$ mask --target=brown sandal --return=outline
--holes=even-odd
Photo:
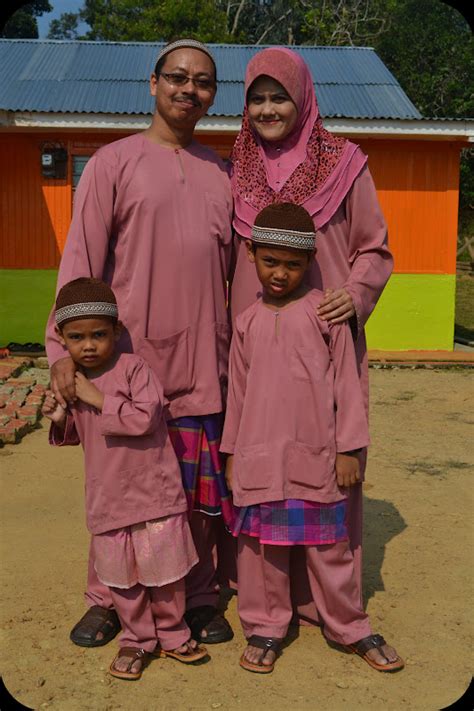
[[[202,646],[192,647],[189,640],[184,643],[186,646],[186,652],[179,652],[176,650],[165,650],[158,648],[153,654],[160,657],[169,657],[177,660],[183,663],[188,664],[194,663],[208,656],[208,653],[206,648]]]
[[[274,638],[268,638],[258,635],[252,635],[247,641],[249,646],[256,647],[263,650],[261,655],[257,664],[248,661],[242,653],[239,663],[243,669],[251,672],[263,674],[271,673],[274,669],[275,661],[274,663],[265,666],[262,662],[268,652],[272,651],[276,653],[275,662],[280,653],[280,644],[281,640]]]
[[[397,656],[397,659],[393,662],[389,661],[381,649],[386,643],[385,639],[380,634],[375,634],[364,638],[352,645],[347,646],[348,650],[361,656],[370,666],[378,671],[385,672],[395,672],[404,668],[405,664],[401,657]],[[372,649],[377,649],[378,652],[387,659],[387,664],[379,664],[366,655]]]
[[[109,668],[109,673],[114,677],[126,680],[139,680],[148,660],[149,654],[143,649],[128,647],[122,647],[114,659]],[[115,668],[115,664],[118,659],[126,657],[129,661],[126,671],[120,671]],[[136,672],[132,672],[131,669],[135,661],[141,661],[141,668]]]

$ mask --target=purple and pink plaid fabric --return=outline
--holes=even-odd
[[[168,430],[181,470],[184,489],[188,500],[188,512],[196,510],[209,515],[222,515],[225,523],[230,529],[235,517],[231,496],[225,481],[225,472],[219,449],[223,424],[223,413],[204,416],[182,417],[168,421]]]
[[[240,533],[258,538],[261,544],[284,545],[312,545],[333,544],[348,539],[346,523],[347,502],[344,500],[336,503],[326,504],[294,499],[289,499],[282,501],[264,503],[241,508],[235,507],[236,519],[232,528],[233,535],[237,537]]]

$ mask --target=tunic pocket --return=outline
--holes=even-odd
[[[268,489],[271,483],[270,478],[271,474],[269,470],[269,459],[267,454],[263,445],[254,445],[238,448],[234,458],[233,473],[235,478],[240,486],[243,490],[264,489]]]
[[[320,447],[296,442],[289,446],[286,456],[288,477],[291,482],[298,485],[313,489],[319,489],[327,485],[330,474],[330,453],[327,447]]]
[[[297,380],[309,382],[323,378],[323,366],[319,361],[315,352],[309,349],[298,349],[294,348],[290,355],[290,370],[294,378]]]
[[[158,377],[166,396],[170,401],[192,390],[194,385],[192,360],[190,356],[189,327],[165,338],[157,339],[143,338],[139,340],[136,352],[144,358]]]
[[[217,239],[224,244],[229,244],[232,237],[231,220],[232,216],[230,207],[226,203],[216,199],[212,194],[205,192],[206,208],[206,213],[209,226],[209,232],[212,238]]]
[[[146,465],[139,467],[128,469],[119,470],[119,488],[122,492],[124,508],[132,508],[137,511],[149,509],[152,504],[158,502],[163,499],[161,503],[166,504],[166,496],[162,486],[162,474],[160,466],[156,463],[149,463]]]

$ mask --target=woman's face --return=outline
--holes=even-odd
[[[248,114],[251,125],[262,139],[269,142],[280,142],[289,135],[295,126],[298,114],[296,106],[282,85],[270,77],[262,75],[253,82],[248,90],[247,101]]]

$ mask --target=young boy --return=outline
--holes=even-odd
[[[53,445],[82,444],[84,449],[86,477],[85,483],[87,524],[91,533],[96,572],[102,583],[108,587],[123,630],[120,640],[120,649],[109,670],[114,677],[130,680],[139,679],[149,655],[169,656],[186,663],[198,661],[208,653],[196,644],[183,617],[185,609],[184,577],[198,560],[186,516],[187,504],[178,463],[168,436],[163,410],[163,391],[148,365],[137,355],[115,353],[115,345],[121,330],[115,296],[109,286],[97,279],[79,278],[63,286],[57,295],[55,316],[57,333],[76,365],[76,399],[69,412],[63,409],[49,391],[42,413],[52,421],[50,440]]]
[[[383,672],[401,669],[404,663],[379,635],[372,635],[367,616],[361,606],[354,575],[354,566],[345,524],[347,488],[359,481],[358,450],[369,445],[368,426],[357,371],[351,331],[347,323],[332,325],[319,319],[316,312],[324,294],[305,285],[304,277],[315,250],[314,224],[308,213],[300,206],[285,203],[268,206],[257,215],[249,249],[249,260],[255,264],[264,295],[237,318],[230,353],[228,402],[221,451],[229,455],[225,472],[237,507],[241,507],[232,533],[238,537],[238,611],[248,644],[239,662],[244,669],[259,673],[271,672],[292,616],[289,568],[290,546],[305,546],[307,572],[313,596],[323,619],[325,637],[363,656],[370,665]]]

